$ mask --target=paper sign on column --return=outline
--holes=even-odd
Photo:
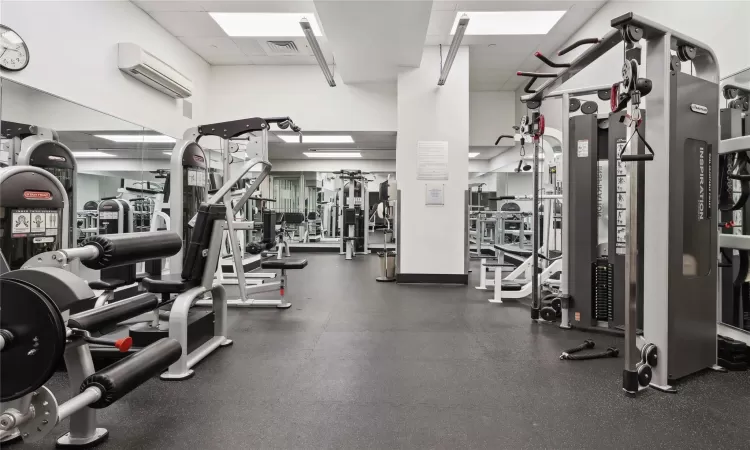
[[[425,184],[425,191],[426,195],[425,200],[425,205],[436,205],[440,206],[444,205],[444,184]]]
[[[417,180],[448,180],[448,142],[444,141],[418,141],[417,156]]]

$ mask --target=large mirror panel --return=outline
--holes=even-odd
[[[51,213],[42,215],[41,203],[25,209],[3,210],[5,224],[2,228],[3,253],[10,262],[12,268],[20,267],[29,257],[51,249],[76,246],[90,235],[150,231],[156,198],[164,188],[164,175],[151,160],[167,160],[175,139],[92,109],[3,78],[0,86],[1,102],[0,127],[2,131],[0,165],[19,172],[21,166],[33,166],[52,174],[61,184],[67,198],[66,216],[58,219]],[[27,214],[31,220],[29,228],[21,226]],[[37,217],[45,219],[44,227]]]

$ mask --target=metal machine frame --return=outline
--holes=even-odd
[[[362,172],[342,170],[334,173],[338,176],[339,184],[339,232],[340,250],[339,254],[346,255],[346,259],[350,260],[358,254],[369,254],[369,210],[368,181],[366,177],[368,173]],[[360,206],[363,212],[363,228],[364,238],[363,250],[358,252],[353,240],[349,239],[355,234],[355,225],[351,224],[348,225],[348,237],[344,237],[344,218],[345,210],[351,208],[356,209],[357,204],[355,196],[355,181],[359,181],[361,188],[361,201]],[[346,184],[345,179],[350,180],[348,192],[345,196],[344,188]],[[348,203],[345,203],[344,199],[348,199]]]
[[[716,158],[719,140],[718,114],[719,98],[719,70],[716,55],[707,45],[632,13],[611,20],[613,29],[534,92],[521,98],[525,102],[541,102],[549,93],[618,44],[626,40],[628,59],[644,60],[652,89],[648,95],[649,124],[644,137],[658,153],[645,164],[645,181],[644,218],[638,216],[638,175],[628,167],[629,189],[626,229],[625,336],[625,367],[623,373],[623,390],[628,394],[636,394],[645,383],[663,391],[674,391],[669,381],[706,368],[715,367],[717,355],[716,328],[716,305],[717,277],[715,249],[718,245],[716,221],[716,193],[709,180],[716,179]],[[638,227],[632,226],[642,220],[647,232],[644,237],[644,278],[642,287],[637,284]],[[687,238],[704,246],[705,259],[683,254],[683,234],[690,232],[703,234]],[[636,295],[639,288],[644,290],[644,332],[642,337],[636,337]],[[637,119],[627,122],[628,135],[636,131],[638,112],[632,98],[627,97],[627,113]],[[682,61],[692,60],[695,76],[673,70],[676,59],[674,50]],[[638,165],[647,159],[638,154],[634,139],[625,146],[625,154]],[[691,186],[684,183],[686,168],[698,174],[698,184]],[[695,204],[684,203],[685,190],[697,195]],[[644,366],[651,367],[645,380],[638,379]],[[686,155],[698,158],[694,166],[685,164]],[[696,216],[684,216],[694,208],[699,208]],[[644,51],[638,44],[640,39],[648,42]],[[677,94],[680,86],[687,92],[683,98]],[[684,104],[685,99],[699,103]]]
[[[227,230],[235,268],[236,280],[240,298],[227,300],[228,306],[239,307],[274,307],[285,309],[290,307],[291,303],[284,301],[283,294],[286,283],[286,273],[282,274],[279,281],[264,282],[260,284],[248,284],[242,261],[244,250],[240,247],[236,232],[239,228],[234,215],[242,209],[271,171],[272,166],[268,160],[268,131],[270,123],[276,123],[285,128],[291,126],[294,131],[302,131],[287,117],[279,118],[252,118],[224,123],[199,126],[187,131],[184,135],[195,139],[176,143],[175,149],[183,149],[192,142],[199,146],[197,141],[203,136],[216,136],[223,139],[224,151],[229,152],[230,139],[246,133],[261,132],[262,154],[247,161],[240,170],[230,176],[229,159],[224,157],[224,171],[225,183],[206,201],[209,205],[221,203],[227,206],[223,227]],[[232,188],[243,179],[248,172],[257,165],[261,165],[261,172],[236,202],[232,202]],[[248,295],[279,290],[283,298],[270,300],[254,299],[248,298]],[[171,194],[171,211],[182,211],[181,196]],[[172,192],[181,192],[182,177],[171,176],[172,183]],[[180,235],[182,217],[171,217],[175,231]],[[180,151],[174,151],[172,157],[173,164],[181,164]],[[175,259],[179,260],[181,271],[182,255],[178,254],[170,260],[170,266]],[[195,303],[200,306],[210,305],[212,301],[200,300]],[[219,234],[219,251],[221,246],[221,242],[224,229]],[[174,182],[179,177],[179,183]]]

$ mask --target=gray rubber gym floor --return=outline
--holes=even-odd
[[[493,449],[544,448],[748,448],[750,441],[750,373],[706,373],[682,382],[676,396],[648,390],[636,400],[624,397],[620,388],[622,358],[581,362],[559,361],[560,351],[593,336],[598,348],[622,344],[617,338],[561,330],[553,326],[530,323],[528,307],[517,304],[494,305],[485,302],[490,293],[466,287],[400,285],[376,283],[378,258],[366,256],[350,262],[335,254],[305,255],[310,263],[305,270],[291,272],[288,295],[294,304],[291,310],[231,310],[230,331],[236,345],[219,351],[198,366],[194,378],[183,382],[162,382],[155,378],[100,414],[101,424],[110,431],[110,439],[101,449],[240,449],[259,448],[304,449],[480,448]],[[50,385],[56,393],[64,392],[64,375],[59,374]],[[54,438],[45,441],[30,448],[53,448]]]

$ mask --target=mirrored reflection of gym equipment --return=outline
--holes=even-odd
[[[346,255],[347,260],[353,259],[355,255],[369,253],[368,241],[369,237],[369,200],[367,190],[368,181],[367,177],[368,173],[357,170],[342,170],[334,173],[338,176],[340,188],[339,193],[339,205],[342,205],[340,219],[340,254]]]

